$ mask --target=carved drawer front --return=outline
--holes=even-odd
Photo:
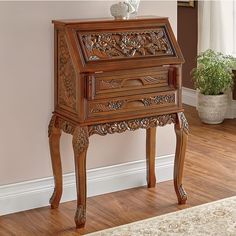
[[[126,97],[122,97],[111,99],[106,99],[95,101],[88,101],[87,112],[88,117],[106,116],[114,114],[115,115],[119,113],[130,113],[145,112],[149,110],[158,109],[164,109],[173,108],[177,106],[177,94],[175,90],[165,92],[140,95],[135,95]]]
[[[158,67],[154,68],[131,70],[133,71],[127,70],[112,72],[96,73],[87,77],[87,96],[88,100],[112,97],[133,95],[138,94],[166,91],[174,88],[175,84],[175,68],[167,66],[169,67]]]

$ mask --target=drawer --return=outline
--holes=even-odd
[[[105,99],[94,101],[88,101],[87,106],[87,117],[90,118],[104,116],[108,116],[120,114],[134,114],[149,112],[155,112],[154,109],[160,110],[162,109],[166,110],[176,108],[178,100],[177,93],[176,89],[171,91],[139,95],[135,95],[126,97],[122,97],[111,99]]]
[[[125,70],[113,72],[104,72],[92,74],[87,76],[87,99],[90,100],[123,96],[127,96],[131,95],[156,92],[165,91],[175,88],[176,80],[176,71],[175,67],[165,66],[167,67],[159,67],[140,69],[132,70],[132,72],[129,70]]]

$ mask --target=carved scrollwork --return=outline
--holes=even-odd
[[[184,204],[187,200],[187,194],[183,187],[183,185],[181,184],[178,189],[180,196],[179,202],[180,204]]]
[[[167,124],[176,123],[176,114],[169,114],[167,115],[162,115],[145,118],[135,119],[124,121],[123,121],[101,124],[90,126],[89,127],[89,135],[97,134],[102,135],[110,134],[115,133],[121,133],[126,131],[127,130],[133,131],[138,129],[141,128],[147,129],[151,127],[162,126],[166,125]]]
[[[85,206],[81,205],[80,204],[77,208],[74,219],[77,226],[78,228],[80,225],[84,225],[86,221],[86,210]]]
[[[187,120],[183,112],[182,111],[179,115],[179,116],[181,123],[182,128],[186,131],[185,132],[189,133],[189,125]]]
[[[109,89],[120,88],[122,83],[122,80],[117,80],[113,79],[111,80],[101,80],[100,83],[100,89]]]
[[[76,89],[75,91],[76,85],[75,87],[76,81],[76,76],[75,72],[70,55],[65,36],[64,32],[59,31],[58,34],[58,96],[59,104],[62,105],[69,107],[74,110],[76,110]]]
[[[56,117],[54,114],[51,118],[51,119],[48,126],[48,137],[50,137],[52,133],[52,130],[55,126],[56,121]]]
[[[87,52],[87,59],[91,61],[95,60],[119,58],[130,57],[155,56],[164,55],[175,55],[171,47],[170,42],[167,36],[164,28],[159,28],[154,30],[147,30],[127,32],[115,32],[93,33],[89,33],[81,34],[82,41],[84,45]]]
[[[161,82],[161,80],[165,80],[167,78],[163,76],[155,77],[151,76],[147,76],[142,79],[144,84],[146,85],[147,84],[157,84]]]
[[[73,136],[72,142],[75,155],[77,155],[82,152],[86,149],[88,148],[89,140],[88,126],[84,127],[77,126],[74,131]]]
[[[51,135],[52,131],[52,130],[54,127],[59,129],[65,132],[65,133],[72,134],[73,134],[75,129],[75,125],[69,121],[62,119],[62,118],[55,115],[53,115],[50,121],[48,128],[48,138]]]
[[[123,108],[123,104],[124,106],[126,102],[125,100],[119,100],[117,101],[111,101],[104,103],[98,103],[91,105],[90,112],[92,113],[96,113],[108,111],[119,110]]]
[[[75,129],[75,125],[70,122],[59,117],[58,120],[58,125],[60,129],[64,131],[64,132],[69,134],[73,134]]]
[[[167,76],[156,76],[158,77],[152,76],[147,76],[141,77],[141,76],[136,78],[120,79],[104,80],[100,80],[99,83],[99,89],[103,90],[110,89],[117,89],[121,88],[130,87],[130,85],[126,83],[128,82],[131,81],[137,81],[139,82],[138,86],[143,86],[157,84],[163,81],[167,80]],[[135,87],[135,85],[132,86]]]
[[[166,95],[161,95],[148,98],[146,98],[142,99],[142,101],[145,107],[146,106],[150,106],[154,104],[158,104],[171,103],[175,103],[175,94],[170,94]]]
[[[89,112],[92,113],[99,113],[103,112],[119,110],[129,108],[129,103],[135,102],[139,102],[140,103],[144,106],[146,107],[150,106],[163,104],[170,103],[175,103],[175,95],[174,93],[172,94],[168,94],[155,96],[141,99],[120,100],[98,103],[90,103],[89,106]]]

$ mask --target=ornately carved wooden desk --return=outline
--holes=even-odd
[[[49,140],[55,184],[54,192],[50,200],[52,209],[58,207],[62,193],[62,171],[59,147],[60,136],[62,131],[73,135],[73,144],[75,163],[77,190],[77,210],[75,216],[76,227],[83,227],[86,219],[86,154],[89,143],[89,136],[96,134],[103,135],[123,132],[140,128],[146,129],[146,146],[147,176],[148,188],[155,187],[156,182],[155,173],[155,153],[156,127],[174,123],[177,140],[174,170],[174,185],[179,204],[185,204],[187,196],[182,185],[182,177],[188,129],[188,125],[183,112],[181,98],[181,66],[184,60],[167,18],[147,17],[127,20],[113,20],[109,19],[91,20],[72,20],[54,21],[55,29],[55,110],[49,125]]]

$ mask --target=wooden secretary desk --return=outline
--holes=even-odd
[[[146,144],[147,178],[148,188],[155,187],[156,182],[155,173],[155,153],[156,127],[174,123],[177,140],[174,168],[174,185],[179,204],[185,204],[187,196],[182,185],[182,177],[188,129],[188,124],[183,113],[181,97],[181,66],[184,60],[169,23],[168,18],[147,17],[125,20],[101,19],[95,20],[69,20],[53,21],[55,28],[55,108],[49,126],[49,141],[55,185],[54,192],[50,200],[52,209],[58,207],[62,193],[62,171],[59,146],[61,131],[73,135],[73,145],[75,162],[77,193],[77,208],[75,216],[75,223],[78,228],[84,226],[86,219],[86,154],[89,143],[89,136],[96,134],[103,135],[123,132],[140,128],[146,129]]]

